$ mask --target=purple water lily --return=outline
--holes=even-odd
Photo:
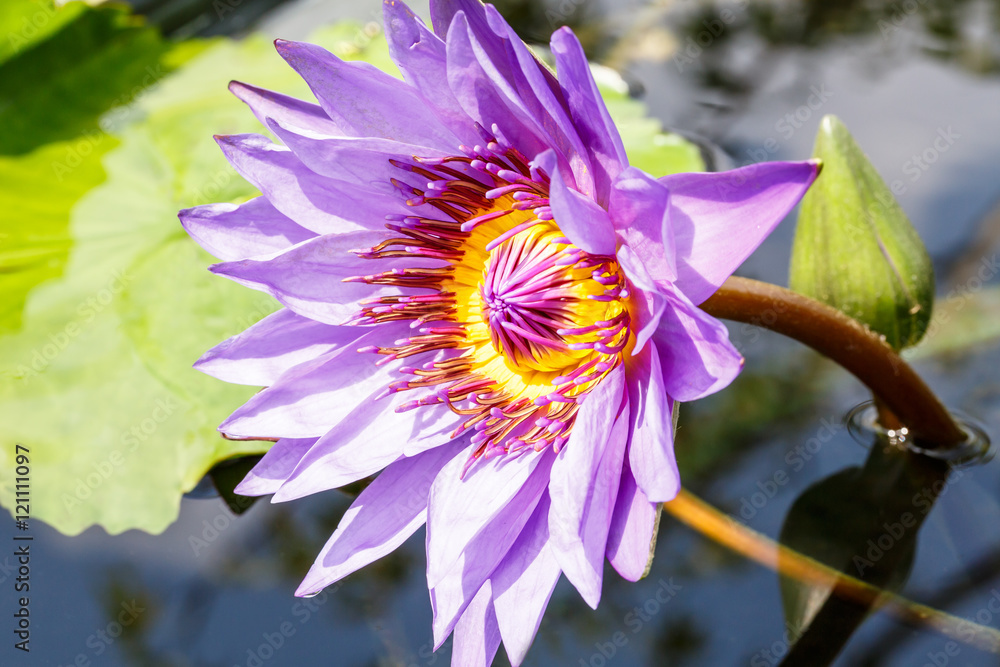
[[[363,63],[348,63],[311,44],[278,41],[277,50],[309,85],[319,105],[235,82],[231,87],[282,144],[257,134],[217,137],[229,162],[264,195],[245,203],[202,206],[180,213],[185,230],[222,261],[212,271],[272,295],[285,307],[210,351],[197,364],[198,369],[229,382],[267,386],[219,427],[229,437],[278,439],[236,491],[285,501],[344,485],[382,471],[353,503],[296,593],[312,595],[396,548],[426,523],[427,579],[437,646],[455,630],[453,665],[490,664],[502,640],[514,666],[524,659],[560,574],[564,574],[592,608],[599,603],[605,557],[626,580],[643,577],[655,538],[659,505],[679,491],[672,422],[673,402],[695,400],[729,385],[743,365],[723,325],[698,308],[794,206],[817,174],[813,162],[758,164],[727,173],[691,173],[655,178],[629,165],[577,38],[565,27],[551,37],[556,74],[540,63],[493,8],[472,0],[440,0],[431,4],[433,32],[399,1],[384,4],[386,34],[403,82]]]

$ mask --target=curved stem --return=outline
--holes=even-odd
[[[926,449],[954,446],[964,441],[966,436],[934,394],[906,362],[879,336],[857,321],[829,306],[776,285],[732,276],[700,307],[715,317],[742,322],[769,329],[799,341],[833,360],[857,377],[872,391],[878,401],[898,417]]]

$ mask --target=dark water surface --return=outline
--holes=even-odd
[[[577,27],[594,58],[619,68],[666,126],[723,147],[722,165],[807,157],[821,116],[830,112],[843,119],[885,179],[905,185],[899,200],[927,244],[936,266],[940,294],[977,286],[968,281],[1000,253],[1000,79],[998,75],[1000,4],[985,2],[777,2],[766,5],[641,2],[504,3],[500,8],[530,39],[567,20]],[[33,526],[32,665],[363,666],[449,664],[449,647],[431,654],[431,610],[426,590],[422,531],[394,553],[312,600],[297,600],[292,593],[351,500],[332,492],[281,505],[260,502],[236,518],[219,498],[185,498],[178,521],[158,537],[134,532],[112,537],[97,528],[68,538],[37,522]],[[797,344],[743,325],[731,325],[732,339],[748,358],[745,372],[728,391],[683,409],[677,447],[687,487],[746,525],[776,539],[785,527],[798,547],[851,532],[857,498],[881,493],[884,477],[843,472],[864,464],[870,452],[852,439],[841,422],[845,412],[868,397],[859,383]],[[779,576],[664,516],[652,572],[640,583],[625,582],[608,567],[601,606],[592,612],[564,579],[557,588],[526,665],[777,665],[789,649]],[[954,472],[933,506],[913,493],[877,518],[885,551],[854,551],[875,561],[899,556],[892,527],[905,511],[923,520],[903,596],[1000,629],[1000,463],[995,462]],[[842,648],[837,665],[997,665],[999,657],[877,612],[849,634],[832,627],[822,640]],[[252,24],[277,37],[300,38],[321,21],[343,18],[379,20],[379,3],[302,1],[265,12],[274,2],[247,2],[221,25],[194,2],[134,3],[176,34],[238,32]],[[994,344],[914,362],[943,400],[977,420],[995,440],[1000,434],[1000,347]],[[794,226],[788,220],[746,264],[740,274],[784,284]],[[0,579],[12,577],[12,555],[0,556]],[[9,545],[10,521],[2,521],[0,540]],[[0,656],[13,655],[8,636]],[[995,268],[985,283],[998,284]],[[508,664],[501,648],[496,664]]]

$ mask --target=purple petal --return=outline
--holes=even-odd
[[[575,188],[592,198],[596,198],[594,172],[588,151],[564,106],[563,93],[551,71],[544,67],[492,5],[485,5],[487,18],[494,32],[505,38],[508,52],[513,54],[512,64],[512,80],[521,103],[531,117],[537,119],[544,130],[550,144],[568,161]]]
[[[553,215],[560,229],[573,244],[589,253],[601,255],[614,255],[616,248],[615,231],[606,211],[591,199],[567,186],[562,176],[561,169],[555,169],[550,174],[551,181],[549,194]],[[552,158],[538,161],[551,164]]]
[[[485,5],[480,0],[430,0],[430,10],[434,31],[440,38],[451,41],[446,39],[456,19],[461,15],[460,20],[468,26],[468,30],[495,68],[502,79],[509,82],[512,78],[509,55],[505,41],[494,30],[487,18]]]
[[[638,258],[656,284],[664,286],[675,281],[677,277],[677,263],[669,217],[670,191],[655,179],[634,167],[630,167],[621,172],[612,187],[609,209],[616,232],[623,242]]]
[[[272,120],[268,126],[282,142],[313,172],[348,184],[361,186],[368,191],[397,198],[401,195],[389,179],[405,180],[410,174],[389,161],[394,160],[411,163],[414,156],[435,158],[447,156],[444,152],[431,148],[404,144],[386,139],[363,137],[331,137],[285,126]],[[422,177],[415,184],[424,185],[428,179]]]
[[[506,652],[513,666],[518,667],[523,661],[536,634],[543,615],[561,573],[549,541],[548,519],[550,502],[546,493],[539,502],[532,517],[491,577],[496,614]]]
[[[458,478],[467,461],[454,461],[440,473],[432,488],[428,519],[427,540],[428,581],[434,614],[433,626],[436,648],[445,640],[465,607],[508,552],[532,514],[545,490],[553,457],[547,452],[530,452],[518,458],[501,457],[476,463],[462,479]]]
[[[315,438],[298,439],[284,438],[277,441],[239,484],[234,489],[236,493],[246,496],[257,496],[274,494],[304,455],[316,442]]]
[[[467,608],[456,625],[452,654],[452,667],[490,667],[498,649],[501,639],[493,604],[490,581],[486,581]]]
[[[628,160],[618,131],[608,112],[592,74],[585,54],[579,42],[570,29],[564,27],[553,33],[550,46],[555,60],[558,79],[564,94],[571,118],[591,156],[590,161],[594,168],[595,198],[599,204],[607,205],[611,186],[622,169],[628,166]]]
[[[473,121],[462,109],[448,84],[446,46],[444,41],[436,35],[403,3],[396,0],[383,0],[384,25],[391,58],[399,68],[405,80],[417,89],[463,143],[472,146],[481,139],[473,127]]]
[[[369,331],[365,328],[345,326],[340,327],[323,324],[301,316],[287,309],[282,309],[264,318],[246,330],[211,349],[198,360],[194,367],[207,374],[227,382],[259,386],[273,385],[283,373],[297,365],[352,344]]]
[[[696,306],[708,298],[760,244],[802,197],[818,173],[818,160],[802,162],[764,162],[725,172],[675,174],[658,179],[670,190],[670,220],[673,230],[678,261],[678,287]]]
[[[268,119],[272,119],[301,128],[320,133],[331,135],[341,135],[345,133],[343,128],[332,120],[320,106],[278,93],[234,81],[229,84],[229,90],[239,99],[248,105],[253,113],[264,126],[268,126]]]
[[[320,47],[306,43],[277,40],[275,44],[278,51],[308,84],[322,107],[334,122],[346,128],[349,135],[381,137],[401,142],[449,149],[458,145],[459,141],[429,106],[424,97],[412,87],[367,63],[361,62],[346,62]]]
[[[365,396],[306,454],[273,497],[272,502],[284,502],[345,485],[367,477],[398,460],[403,460],[402,449],[405,442],[412,441],[422,444],[421,453],[437,448],[452,441],[452,432],[460,420],[449,410],[434,406],[398,413],[394,411],[402,404],[416,396],[401,392],[387,399],[376,400],[377,394]]]
[[[414,214],[402,196],[382,194],[319,175],[308,168],[287,148],[273,143],[261,135],[248,134],[215,137],[230,163],[243,177],[262,192],[276,209],[302,226],[318,234],[339,233],[362,230],[384,230],[385,215],[391,213]]]
[[[630,424],[630,467],[639,487],[651,502],[664,502],[674,499],[680,487],[680,479],[673,448],[673,422],[672,418],[673,402],[664,386],[665,371],[661,367],[661,359],[658,346],[652,342],[640,355],[630,358],[628,365],[629,393],[632,409]]]
[[[596,610],[601,594],[604,558],[610,522],[617,495],[628,432],[628,413],[627,398],[624,403],[624,369],[620,366],[608,374],[585,398],[577,416],[571,436],[553,466],[549,491],[552,504],[549,515],[549,528],[553,548],[559,566],[587,603]]]
[[[632,356],[639,354],[656,331],[667,304],[666,298],[661,295],[658,288],[635,253],[627,246],[623,245],[618,250],[615,257],[629,281],[633,297],[630,311],[632,320],[630,326],[635,334],[635,343],[632,349]]]
[[[182,210],[178,214],[182,225],[189,235],[206,250],[216,257],[225,261],[239,260],[284,250],[315,235],[275,209],[265,197],[257,197],[239,205],[227,203],[211,204]]]
[[[430,481],[447,462],[459,452],[455,447],[442,447],[411,458],[404,459],[387,467],[358,497],[344,515],[333,535],[320,552],[314,564],[296,592],[297,597],[311,595],[391,552],[399,546],[426,521],[427,495]]]
[[[638,485],[632,473],[628,455],[623,465],[621,482],[609,533],[606,555],[610,563],[622,577],[630,581],[637,581],[647,573],[651,560],[660,514],[660,504],[651,502]]]
[[[395,365],[376,366],[377,355],[357,352],[356,347],[389,343],[405,333],[407,327],[403,324],[374,326],[352,346],[339,349],[293,368],[284,374],[271,386],[255,395],[235,412],[219,427],[222,432],[235,437],[291,437],[298,438],[322,436],[355,408],[359,404],[364,404],[396,378],[392,370]]]
[[[496,124],[509,141],[525,155],[535,155],[547,149],[543,131],[523,106],[517,92],[497,69],[497,61],[490,59],[482,45],[473,34],[465,14],[459,13],[450,28],[447,42],[448,78],[451,89],[467,114],[487,129]]]
[[[496,457],[487,461],[476,461],[463,476],[467,461],[453,461],[438,477],[431,491],[427,541],[428,565],[427,575],[429,587],[434,588],[453,568],[465,551],[468,544],[499,516],[509,517],[522,514],[511,542],[529,517],[545,486],[552,457],[546,453],[529,453],[519,456]],[[520,497],[521,503],[514,502]]]
[[[696,307],[678,290],[663,291],[668,303],[653,339],[660,352],[660,359],[665,390],[671,397],[682,402],[692,401],[714,393],[728,386],[740,372],[744,360],[729,340],[728,331],[723,323]]]
[[[343,282],[349,278],[398,269],[438,266],[440,261],[408,257],[382,259],[374,263],[350,251],[369,248],[389,237],[384,232],[351,232],[316,237],[273,257],[212,265],[210,270],[249,287],[270,293],[280,302],[301,315],[328,324],[340,325],[351,320],[360,314],[359,300],[400,293],[400,288],[389,285],[371,285],[361,282]]]

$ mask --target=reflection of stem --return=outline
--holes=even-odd
[[[724,546],[781,574],[807,584],[833,588],[834,594],[851,599],[862,605],[882,605],[883,609],[903,622],[918,628],[928,627],[951,639],[1000,655],[1000,630],[977,624],[912,601],[849,576],[776,542],[739,523],[683,489],[674,500],[664,504],[664,510],[693,529]]]
[[[945,607],[963,599],[971,593],[979,591],[979,587],[992,581],[1000,575],[1000,551],[993,551],[963,570],[962,576],[950,584],[935,592],[930,597],[930,604],[938,608]],[[863,657],[857,660],[857,664],[871,665],[883,663],[899,646],[911,638],[913,634],[896,625],[869,645],[868,650],[860,652]]]
[[[777,332],[806,344],[839,364],[868,386],[879,401],[898,416],[925,448],[956,446],[967,438],[938,399],[907,363],[879,336],[854,319],[831,307],[779,286],[743,278],[730,277],[715,294],[702,304],[701,308],[713,316],[760,326]]]

